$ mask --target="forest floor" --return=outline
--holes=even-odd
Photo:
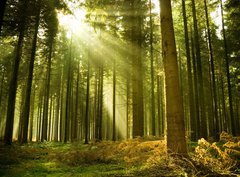
[[[202,139],[195,143],[188,142],[189,150],[189,157],[184,157],[179,155],[167,154],[164,140],[157,140],[153,138],[138,139],[115,142],[105,141],[86,145],[82,143],[56,143],[52,142],[36,143],[30,143],[25,145],[21,145],[14,143],[10,146],[5,146],[0,143],[0,176],[11,177],[31,176],[42,177],[54,177],[82,176],[86,177],[109,176],[144,176],[148,177],[155,176],[240,176],[240,143],[239,139],[226,136],[228,137],[216,143],[210,143]]]

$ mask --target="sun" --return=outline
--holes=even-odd
[[[67,31],[71,31],[73,33],[80,33],[84,25],[85,26],[86,26],[85,21],[84,23],[86,12],[84,10],[79,8],[80,9],[75,9],[75,10],[71,12],[74,14],[65,14],[61,12],[58,12],[59,25],[65,29]]]
[[[152,10],[153,13],[160,14],[160,9],[159,0],[152,0],[153,5],[154,3],[154,8]]]

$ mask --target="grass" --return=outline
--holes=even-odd
[[[24,145],[13,144],[12,146],[4,146],[0,144],[0,176],[9,177],[57,177],[61,176],[66,177],[75,177],[81,176],[85,177],[112,176],[208,176],[237,176],[240,172],[238,157],[232,157],[226,153],[230,152],[226,143],[209,143],[205,140],[201,140],[197,143],[189,142],[190,157],[172,156],[166,153],[165,140],[156,140],[136,139],[132,140],[117,142],[104,141],[100,143],[94,143],[87,145],[80,143],[56,143],[52,142],[36,143],[31,143]],[[236,143],[232,145],[238,150],[239,146]]]
[[[33,176],[42,177],[77,176],[91,177],[100,176],[122,176],[127,175],[130,171],[136,169],[134,168],[128,169],[124,163],[116,162],[113,163],[101,161],[97,162],[93,159],[83,161],[82,159],[75,159],[74,156],[79,152],[91,152],[95,151],[92,145],[76,144],[72,144],[54,143],[51,142],[47,143],[33,143],[21,146],[14,143],[12,146],[0,146],[0,176],[9,177],[29,177]],[[70,163],[68,156],[70,160],[79,161]],[[94,160],[94,162],[89,161]]]

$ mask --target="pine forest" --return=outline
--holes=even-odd
[[[175,176],[240,176],[240,0],[63,0],[0,0],[0,176],[9,177],[38,177],[82,176],[86,177],[109,176],[117,177],[124,176],[144,176],[148,177]]]

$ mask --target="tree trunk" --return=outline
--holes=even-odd
[[[224,45],[225,62],[225,65],[227,77],[227,81],[228,95],[229,103],[230,119],[229,118],[230,125],[230,129],[233,136],[236,136],[236,132],[235,125],[233,109],[232,96],[232,88],[230,79],[229,62],[228,49],[226,35],[225,28],[225,24],[223,14],[223,9],[222,0],[220,0],[221,9],[222,23],[222,30]]]
[[[89,103],[90,87],[90,60],[89,62],[90,58],[88,56],[87,67],[87,82],[86,97],[86,106],[85,121],[85,144],[88,144],[89,140]]]
[[[141,54],[142,40],[142,31],[141,27],[142,23],[142,18],[140,10],[141,7],[138,7],[141,5],[140,0],[134,0],[132,3],[132,10],[133,14],[132,19],[132,67],[132,86],[133,116],[133,138],[139,136],[143,136],[144,134],[144,116],[143,95],[143,84],[142,65],[142,58]]]
[[[152,11],[152,2],[151,0],[149,1],[150,11],[150,56],[151,72],[151,106],[152,110],[151,108],[152,125],[152,135],[155,136],[156,134],[156,124],[155,107],[155,91],[154,74],[154,61],[153,44],[153,28]]]
[[[47,136],[48,134],[47,139],[49,141],[51,141],[51,134],[52,122],[53,116],[52,115],[53,109],[53,105],[54,99],[53,101],[53,96],[51,96],[50,99],[50,106],[49,104],[50,108],[49,113],[48,128],[48,132]]]
[[[72,133],[72,138],[73,136],[72,140],[75,141],[77,140],[78,122],[78,118],[79,102],[79,87],[80,75],[79,64],[80,66],[80,62],[79,60],[77,70],[77,74],[76,89],[76,93],[75,108],[74,123]]]
[[[161,27],[163,54],[164,67],[165,71],[166,95],[166,105],[167,127],[167,145],[168,151],[176,153],[185,154],[187,153],[187,149],[185,135],[184,117],[183,104],[180,90],[179,81],[178,67],[177,62],[177,56],[175,40],[174,34],[171,4],[171,0],[160,0],[160,5],[161,11],[160,15],[161,19]]]
[[[37,7],[35,26],[33,39],[32,44],[31,56],[28,71],[28,75],[26,92],[26,96],[23,109],[23,132],[22,143],[27,143],[28,133],[29,116],[30,108],[30,103],[32,88],[32,84],[34,68],[34,64],[36,51],[37,45],[37,38],[39,25],[40,19],[40,7]]]
[[[64,115],[63,108],[64,92],[64,76],[63,69],[62,67],[61,80],[61,85],[60,98],[61,96],[60,101],[60,115],[59,120],[60,118],[59,122],[60,120],[59,127],[59,139],[60,137],[59,141],[62,142],[63,140],[63,113]]]
[[[98,135],[98,140],[100,140],[101,142],[102,138],[102,126],[103,110],[103,82],[104,72],[103,63],[99,64],[101,65],[100,68],[100,85],[99,92],[100,90],[99,95],[99,126],[98,133],[99,137]]]
[[[34,88],[32,96],[31,104],[30,115],[30,123],[29,128],[30,126],[29,133],[29,141],[32,142],[33,138],[33,127],[34,113],[35,105],[34,107],[35,103],[35,88]]]
[[[211,72],[212,84],[213,102],[214,115],[215,125],[215,140],[218,141],[219,139],[220,134],[219,129],[219,123],[217,99],[216,88],[215,74],[214,61],[213,54],[212,41],[210,27],[209,22],[209,18],[207,4],[206,0],[204,0],[205,13],[207,26],[207,34],[208,38],[209,52],[210,60]]]
[[[116,60],[114,57],[113,62],[113,132],[112,137],[113,135],[112,140],[115,141],[116,141]]]
[[[195,0],[192,0],[192,11],[194,27],[194,38],[196,53],[196,64],[198,81],[197,83],[198,93],[199,93],[198,97],[200,109],[199,108],[200,122],[200,135],[201,137],[206,139],[207,137],[207,128],[205,111],[204,96],[203,82],[201,57],[201,54],[199,41],[198,24],[196,14]]]
[[[131,128],[130,130],[131,125],[130,124],[131,120],[129,119],[131,119],[130,114],[130,109],[131,111],[130,106],[130,80],[127,74],[126,78],[127,76],[126,81],[126,88],[127,86],[126,91],[126,139],[127,139],[131,137],[131,132],[130,134],[131,130],[130,132]]]
[[[190,116],[191,134],[191,139],[192,141],[196,141],[197,139],[196,119],[195,115],[194,102],[193,85],[192,76],[191,57],[189,41],[188,28],[186,12],[186,9],[185,0],[182,0],[182,6],[183,18],[184,26],[185,42],[185,46],[187,61],[187,65],[188,83],[188,92]]]
[[[71,70],[72,66],[71,68],[72,62],[72,36],[71,39],[70,50],[67,66],[67,88],[66,95],[65,112],[65,130],[64,143],[66,143],[69,139],[69,129],[70,115],[70,111],[71,113],[70,108],[71,108],[70,105],[71,96],[70,92],[71,88]]]
[[[41,141],[43,142],[45,140],[47,141],[48,120],[48,116],[49,100],[50,85],[51,75],[51,69],[52,57],[53,43],[54,39],[53,34],[50,34],[49,52],[48,57],[47,74],[46,85],[44,99],[43,118],[42,116],[42,134]]]
[[[0,3],[0,35],[1,33],[3,24],[4,14],[6,6],[6,4],[7,0],[1,0]]]
[[[5,144],[11,145],[12,141],[13,131],[14,118],[15,108],[16,97],[17,87],[17,80],[20,62],[22,53],[22,49],[24,40],[24,36],[26,21],[27,16],[26,13],[26,9],[28,9],[28,5],[29,1],[28,0],[24,0],[22,6],[20,7],[22,12],[21,15],[21,22],[19,26],[19,33],[18,42],[16,48],[15,60],[14,62],[13,69],[9,86],[8,95],[8,102],[7,113],[6,124],[4,140]]]

